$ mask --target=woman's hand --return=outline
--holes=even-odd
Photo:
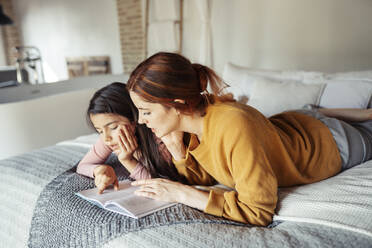
[[[180,131],[175,131],[171,133],[161,138],[161,139],[174,159],[176,160],[180,160],[185,158],[186,154],[186,150],[185,146],[183,142],[183,137],[184,133]]]
[[[93,174],[95,178],[95,184],[98,189],[98,194],[102,194],[105,189],[109,186],[113,184],[115,190],[118,190],[119,186],[117,178],[114,170],[111,166],[107,165],[101,165],[99,166],[98,166],[94,169]]]
[[[170,180],[157,178],[158,179],[153,179],[139,180],[131,183],[134,186],[140,186],[140,188],[134,192],[137,195],[146,197],[162,201],[171,202],[178,202],[202,210],[204,210],[207,204],[209,195],[208,193],[196,189],[190,186],[186,185],[176,182]]]
[[[119,161],[131,172],[136,166],[138,161],[135,159],[133,155],[136,150],[138,147],[137,141],[135,136],[134,135],[134,131],[130,129],[129,125],[124,125],[120,128],[119,133],[119,150],[114,151],[118,157]]]

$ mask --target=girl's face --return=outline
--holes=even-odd
[[[100,135],[100,137],[106,145],[110,147],[114,153],[120,152],[119,141],[120,128],[126,125],[130,126],[130,130],[134,131],[134,125],[125,117],[115,114],[105,113],[103,114],[90,114],[90,118],[95,128]]]
[[[157,137],[161,138],[174,131],[178,131],[179,126],[180,122],[180,115],[175,108],[169,108],[165,107],[161,104],[148,102],[143,100],[139,95],[132,91],[130,91],[130,95],[132,100],[134,104],[138,110],[138,124],[144,124],[154,132]]]

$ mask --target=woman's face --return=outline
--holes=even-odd
[[[175,108],[167,108],[161,104],[148,102],[143,100],[139,95],[132,91],[130,91],[130,96],[134,104],[138,110],[138,124],[144,124],[154,132],[157,137],[161,138],[174,131],[178,131],[179,126],[180,116],[178,112],[177,112]]]
[[[95,128],[100,135],[100,137],[106,145],[110,147],[114,153],[118,154],[120,150],[119,144],[119,140],[120,128],[126,125],[130,126],[130,130],[134,131],[134,125],[127,118],[120,115],[114,114],[105,113],[103,114],[90,114],[90,118]]]

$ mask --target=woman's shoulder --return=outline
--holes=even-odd
[[[222,122],[230,123],[234,121],[255,120],[266,119],[261,113],[254,108],[248,105],[242,104],[238,102],[217,102],[210,105],[207,110],[207,116],[211,119],[217,119]]]
[[[268,119],[255,109],[247,105],[227,103],[218,104],[211,106],[206,116],[206,120],[204,124],[204,131],[206,143],[223,145],[223,147],[235,144],[237,140],[244,139],[246,144],[254,141],[255,140],[250,138],[259,133],[263,133],[270,129],[271,127]]]
[[[204,130],[211,136],[233,136],[240,135],[242,132],[251,133],[258,128],[263,128],[261,127],[267,126],[267,119],[262,114],[252,107],[245,105],[237,103],[229,103],[216,103],[208,107],[207,112],[205,117]]]

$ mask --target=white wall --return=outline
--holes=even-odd
[[[350,70],[372,69],[372,0],[281,0],[232,0],[227,7],[227,1],[221,0],[214,0],[212,25],[213,27],[216,68],[220,70],[225,62],[229,60],[244,65],[263,68],[319,70],[330,72]]]
[[[271,69],[293,69],[316,70],[329,72],[372,69],[372,1],[367,0],[249,0],[212,0],[212,26],[214,67],[220,74],[226,62],[230,61],[240,65]],[[198,39],[200,39],[200,22],[194,1],[188,0],[185,5],[184,54],[191,58],[197,59],[199,55]]]
[[[270,69],[298,69],[331,72],[372,69],[372,0],[232,0],[212,0],[212,30],[214,67],[220,74],[226,62],[230,61],[240,65]],[[120,51],[119,32],[115,0],[14,0],[21,25],[23,39],[27,45],[34,45],[40,47],[44,58],[61,79],[68,77],[64,57],[69,56],[98,55],[110,54],[114,73],[122,73],[122,65]],[[199,55],[199,41],[201,36],[200,17],[194,0],[186,0],[184,8],[184,31],[183,54],[197,62]]]
[[[41,50],[42,56],[44,61],[57,76],[59,80],[66,79],[68,77],[65,57],[72,56],[92,56],[109,55],[111,60],[112,72],[115,74],[123,73],[123,69],[121,56],[116,0],[20,0],[14,0],[14,8],[19,22],[21,35],[24,45],[36,46]]]
[[[246,0],[212,0],[212,28],[214,67],[220,74],[226,62],[231,61],[241,65],[271,69],[293,69],[316,70],[329,72],[372,69],[372,1],[368,0]],[[15,0],[15,7],[20,20],[22,37],[26,45],[34,45],[40,47],[44,59],[61,79],[67,78],[67,71],[64,57],[69,56],[100,55],[109,54],[112,60],[113,73],[122,73],[122,64],[120,50],[119,33],[115,0],[64,0]],[[184,8],[184,34],[183,53],[195,62],[199,57],[199,41],[201,36],[200,17],[194,0],[186,0]]]

